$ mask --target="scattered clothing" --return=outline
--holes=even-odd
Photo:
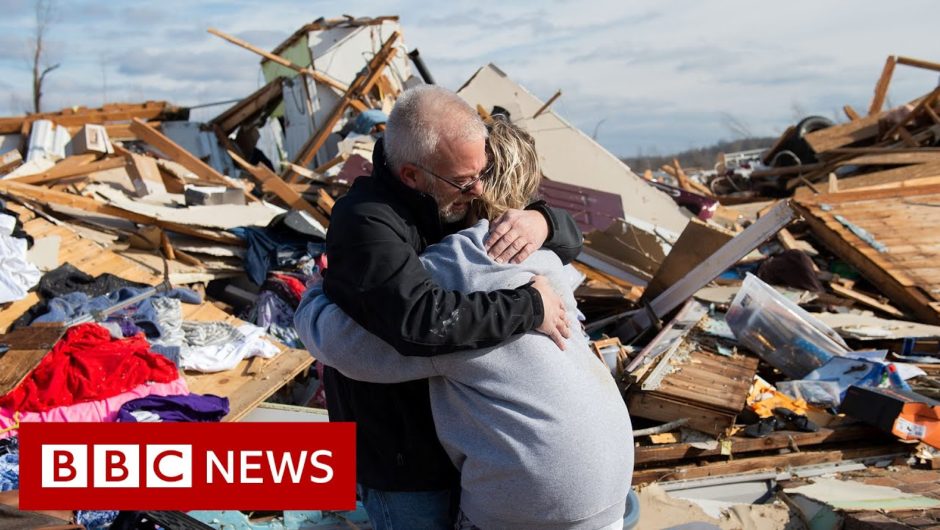
[[[15,490],[19,490],[19,450],[17,437],[12,437],[3,441],[4,443],[0,451],[0,492]]]
[[[218,422],[229,412],[229,402],[227,398],[208,394],[206,395],[190,394],[188,395],[153,396],[133,400],[124,404],[119,412],[117,421],[122,422]]]
[[[305,282],[294,276],[281,273],[273,273],[269,278],[262,286],[262,290],[269,290],[274,292],[290,305],[292,309],[296,309],[305,290]]]
[[[268,276],[269,271],[276,268],[296,265],[300,260],[308,255],[308,243],[313,239],[322,240],[322,234],[317,231],[304,231],[302,226],[304,219],[298,219],[299,212],[289,212],[275,217],[265,228],[249,227],[240,227],[229,230],[247,242],[248,249],[244,258],[244,267],[251,281],[258,285],[262,285]]]
[[[38,316],[48,312],[46,305],[48,300],[66,295],[75,292],[81,292],[92,298],[113,292],[123,287],[132,287],[145,288],[150,286],[142,283],[130,281],[108,273],[93,277],[81,271],[69,263],[67,263],[44,274],[39,281],[37,291],[41,301],[34,305],[23,315],[14,322],[13,329],[28,325]]]
[[[279,353],[279,349],[264,338],[265,329],[249,324],[244,324],[236,328],[226,322],[209,322],[183,321],[181,307],[179,300],[167,299],[157,299],[153,302],[157,322],[164,331],[164,335],[152,341],[154,350],[176,361],[177,366],[183,369],[204,372],[214,372],[223,371],[233,368],[244,358],[255,356],[270,358]]]
[[[248,316],[248,320],[265,329],[267,333],[271,335],[286,345],[293,348],[304,348],[293,325],[294,306],[292,307],[279,296],[271,291],[263,291],[260,295]]]
[[[202,345],[190,345],[181,349],[180,358],[180,368],[207,373],[230,370],[236,366],[244,359],[257,356],[264,358],[271,358],[277,355],[280,351],[276,346],[264,338],[265,330],[251,324],[243,324],[224,338],[220,335],[216,342]]]
[[[168,383],[148,383],[142,384],[130,390],[108,398],[52,408],[44,412],[18,412],[8,408],[0,407],[0,430],[6,430],[0,437],[7,436],[12,436],[13,432],[8,430],[16,427],[17,423],[64,423],[85,422],[98,423],[115,421],[122,406],[126,403],[135,399],[151,396],[184,395],[189,393],[185,380],[180,377]]]
[[[27,259],[28,241],[12,235],[18,221],[15,217],[0,213],[0,304],[20,300],[26,297],[29,290],[39,282],[41,274],[37,267]]]
[[[81,292],[70,293],[47,301],[46,312],[36,317],[32,323],[50,323],[67,322],[102,310],[139,295],[146,290],[145,288],[125,287],[111,293],[92,298]],[[126,337],[142,331],[151,339],[160,337],[163,333],[157,322],[156,313],[153,307],[153,300],[157,298],[177,298],[187,303],[198,304],[203,300],[199,294],[189,288],[176,288],[144,300],[134,305],[123,309],[109,316],[108,320],[118,323]]]
[[[56,407],[107,398],[127,391],[146,382],[171,382],[179,377],[177,368],[165,358],[150,351],[149,344],[141,334],[120,340],[112,338],[108,330],[96,324],[88,323],[70,328],[27,378],[8,394],[0,398],[0,406],[20,412],[44,412]]]
[[[110,527],[120,512],[118,511],[98,511],[76,510],[75,520],[76,524],[83,525],[86,529],[91,530],[104,529]]]

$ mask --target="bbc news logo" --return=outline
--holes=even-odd
[[[268,510],[299,509],[346,510],[355,508],[355,426],[350,423],[334,423],[114,424],[22,424],[20,432],[21,481],[20,504],[22,509],[103,509],[150,510],[239,509]]]

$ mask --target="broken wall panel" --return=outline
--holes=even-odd
[[[275,53],[301,67],[309,67],[343,84],[351,84],[362,71],[364,61],[373,57],[393,33],[401,30],[396,17],[380,17],[375,19],[353,19],[333,24],[313,24],[306,26],[310,31],[299,31],[275,49]],[[288,68],[264,59],[261,67],[268,82],[281,75],[294,82],[285,82],[283,111],[286,118],[285,142],[289,158],[294,159],[309,139],[326,123],[343,96],[335,88],[315,81]],[[398,53],[392,57],[390,66],[382,74],[386,82],[381,83],[397,92],[403,89],[405,80],[412,76],[409,59],[405,53]],[[337,155],[337,139],[329,137],[314,159],[314,165],[322,165]],[[347,121],[341,118],[332,129],[340,130]],[[404,46],[400,39],[396,46]]]
[[[854,267],[897,305],[906,308],[924,322],[935,324],[940,323],[940,252],[936,228],[940,223],[940,185],[824,194],[798,200],[797,206],[815,234],[831,251]]]
[[[634,218],[679,234],[684,228],[689,219],[668,195],[652,187],[615,156],[585,134],[567,122],[550,109],[543,112],[536,118],[532,118],[543,105],[541,101],[511,79],[494,65],[490,64],[480,68],[457,92],[473,107],[480,105],[488,111],[497,105],[510,111],[512,121],[526,130],[534,137],[544,176],[553,181],[582,186],[619,195],[627,220]]]
[[[583,232],[589,232],[593,230],[604,230],[616,219],[620,219],[624,217],[623,203],[620,195],[575,185],[543,179],[540,184],[539,189],[540,198],[546,201],[549,205],[564,209],[569,212]]]

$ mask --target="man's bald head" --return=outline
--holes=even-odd
[[[399,96],[386,124],[385,141],[386,160],[393,173],[398,175],[403,164],[434,165],[434,158],[442,141],[459,143],[473,141],[485,140],[487,135],[486,127],[478,115],[466,102],[453,92],[435,85],[422,85],[405,91]]]

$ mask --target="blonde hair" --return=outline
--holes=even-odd
[[[474,212],[478,218],[494,219],[509,209],[523,209],[536,197],[541,177],[541,170],[533,138],[521,128],[502,118],[495,118],[488,126],[487,153],[489,161],[485,176],[482,196],[474,202]]]

